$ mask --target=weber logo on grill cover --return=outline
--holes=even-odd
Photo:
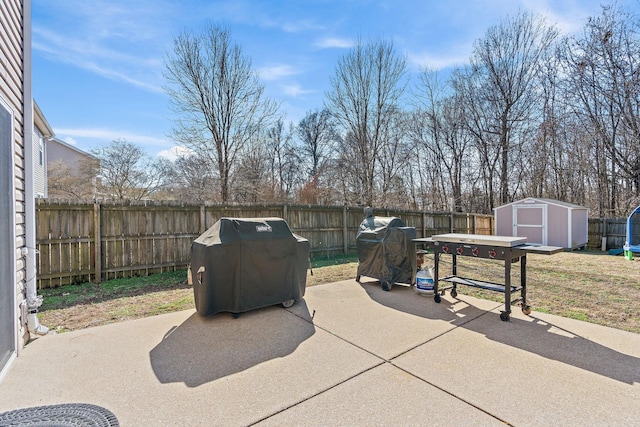
[[[263,224],[265,225],[256,225],[256,232],[272,232],[272,227],[269,225]]]

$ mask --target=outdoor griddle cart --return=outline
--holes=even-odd
[[[505,308],[500,315],[500,320],[509,321],[511,312],[511,304],[521,302],[522,312],[528,315],[532,310],[527,303],[526,288],[526,269],[528,253],[536,253],[550,255],[562,251],[562,247],[525,245],[526,237],[491,236],[452,233],[448,234],[435,235],[427,239],[414,239],[414,243],[434,244],[434,302],[441,303],[440,293],[444,293],[444,289],[451,289],[451,295],[455,298],[457,294],[457,285],[463,285],[505,293]],[[463,256],[504,261],[504,283],[502,284],[461,277],[457,275],[457,256]],[[452,275],[440,278],[439,261],[442,254],[452,255]],[[520,261],[520,286],[511,285],[511,265]],[[439,281],[445,281],[452,284],[443,288],[438,286]],[[512,300],[511,294],[520,290],[520,297]]]

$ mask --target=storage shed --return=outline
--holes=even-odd
[[[586,247],[588,240],[588,208],[566,202],[550,199],[530,197],[501,206],[494,209],[495,227],[495,234],[501,236],[527,237],[527,244],[558,246],[568,249],[574,249]]]

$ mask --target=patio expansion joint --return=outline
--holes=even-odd
[[[482,412],[508,426],[513,426],[510,423],[453,393],[410,372],[394,363],[395,359],[419,347],[435,340],[474,320],[492,312],[488,311],[468,320],[454,326],[450,329],[439,334],[399,354],[387,359],[348,340],[324,328],[313,323],[313,319],[308,319],[288,310],[287,312],[311,324],[315,327],[371,355],[380,360],[379,362],[368,368],[362,370],[314,394],[289,405],[288,406],[263,417],[247,425],[255,425],[323,394],[364,374],[370,371],[386,364],[402,371],[410,376],[443,392],[457,400]]]
[[[513,426],[511,423],[465,399],[450,391],[438,385],[418,376],[394,363],[394,360],[424,345],[434,341],[479,318],[492,313],[492,311],[501,306],[499,305],[494,308],[458,324],[447,330],[431,338],[408,349],[386,361],[387,363],[424,383],[425,383],[437,389],[459,401],[480,411],[508,426]]]
[[[379,359],[380,362],[349,377],[308,397],[303,399],[258,420],[248,425],[254,425],[316,397],[325,393],[374,369],[386,364],[398,369],[426,384],[430,385],[455,399],[480,411],[508,426],[513,426],[509,422],[468,401],[452,392],[420,377],[394,363],[394,360],[411,351],[444,336],[461,327],[479,318],[492,313],[492,311],[501,305],[499,305],[474,317],[455,325],[451,328],[392,357],[387,359],[340,336],[327,329],[313,323],[313,318],[309,319],[288,310],[285,310],[291,314],[309,323],[313,324],[314,327],[324,331],[333,336]]]
[[[397,365],[390,360],[388,363],[398,369],[428,385],[435,388],[457,400],[478,410],[493,418],[507,426],[514,426],[507,421],[475,404],[442,387],[425,379],[420,377],[405,369]]]
[[[391,362],[395,359],[420,347],[433,341],[445,335],[450,333],[458,328],[462,327],[475,320],[486,315],[491,314],[493,310],[497,309],[500,305],[496,306],[496,307],[486,311],[472,318],[470,318],[453,326],[452,328],[444,331],[439,334],[434,336],[423,342],[421,342],[398,354],[389,359],[388,361]]]
[[[313,324],[313,319],[308,319],[293,312],[288,310],[286,311],[295,316],[313,325],[313,327],[321,330],[335,337],[340,340],[345,342],[379,359],[383,362],[388,362],[388,360],[357,344],[349,340],[344,338],[325,328],[314,323]]]
[[[358,377],[363,374],[387,363],[387,361],[381,360],[380,362],[349,377],[342,380],[335,384],[307,397],[289,405],[288,406],[261,418],[247,425],[252,426],[257,424],[279,414],[297,406],[305,402],[323,394],[337,387]]]

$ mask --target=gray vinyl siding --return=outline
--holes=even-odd
[[[30,78],[30,70],[25,70],[23,51],[23,25],[25,25],[25,10],[30,11],[29,0],[0,1],[0,100],[12,117],[8,123],[12,130],[4,143],[3,154],[9,154],[2,164],[3,184],[8,184],[9,190],[4,192],[2,207],[9,212],[2,212],[2,216],[8,218],[4,226],[9,236],[4,235],[5,244],[0,247],[0,269],[3,281],[11,286],[9,299],[0,298],[0,311],[9,311],[15,320],[12,324],[15,345],[14,352],[19,350],[24,344],[26,336],[26,319],[22,319],[20,308],[25,297],[26,275],[26,260],[21,251],[26,245],[25,184],[24,104],[23,99],[26,79]],[[0,363],[0,370],[5,366]]]
[[[47,185],[46,152],[44,138],[40,132],[36,129],[33,134],[33,151],[34,167],[33,171],[34,175],[34,192],[36,197],[42,198],[47,197]]]

